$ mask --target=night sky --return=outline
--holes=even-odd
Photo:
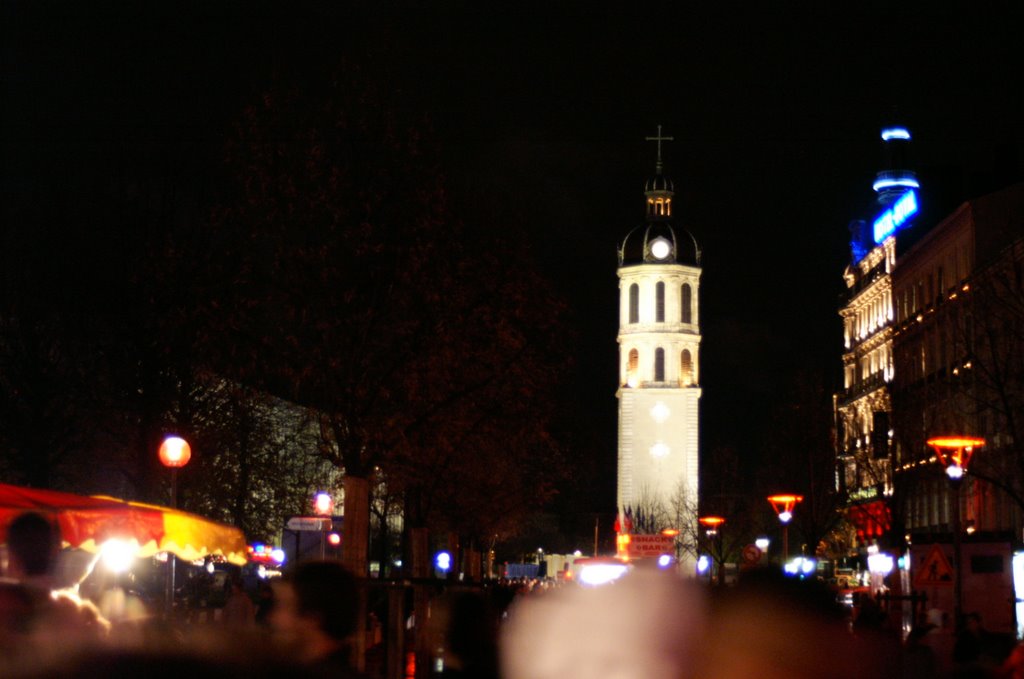
[[[3,1],[3,229],[34,229],[67,243],[57,256],[70,257],[82,239],[103,239],[102,188],[132,171],[176,176],[185,203],[201,204],[211,189],[204,181],[242,107],[259,95],[274,74],[300,83],[329,71],[342,57],[374,74],[413,112],[429,119],[440,147],[455,212],[475,228],[508,230],[529,240],[542,266],[572,306],[575,337],[566,339],[577,365],[565,399],[577,444],[587,448],[594,472],[579,476],[587,489],[613,503],[616,419],[617,243],[643,219],[642,183],[654,170],[655,146],[643,140],[659,125],[676,140],[665,146],[665,172],[675,180],[677,221],[692,231],[703,248],[702,446],[707,467],[716,448],[734,446],[750,461],[771,431],[769,408],[799,371],[823,374],[833,388],[840,374],[840,329],[837,312],[850,218],[863,217],[883,155],[877,133],[895,106],[914,135],[912,159],[935,215],[944,215],[963,200],[1021,179],[1024,165],[1023,15],[1006,7],[984,15],[953,10],[954,3],[880,4],[843,16],[814,5],[777,14],[750,15],[743,4],[711,14],[655,7],[609,9],[600,4],[517,5],[516,11],[487,9],[489,3],[378,3],[206,2],[78,3]]]

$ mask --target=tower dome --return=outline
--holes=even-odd
[[[681,264],[695,266],[700,266],[701,251],[697,241],[689,231],[684,228],[677,228],[667,221],[656,221],[634,229],[628,234],[621,244],[618,253],[620,266],[628,266],[642,264]]]
[[[641,264],[680,264],[700,266],[700,249],[693,235],[687,229],[672,226],[674,187],[672,180],[664,175],[660,143],[674,138],[662,136],[659,124],[657,136],[645,139],[658,142],[655,174],[645,182],[644,191],[645,199],[646,225],[632,230],[621,243],[619,250],[619,266]]]

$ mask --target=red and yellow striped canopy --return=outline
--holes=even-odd
[[[57,491],[36,489],[0,484],[0,543],[6,541],[7,526],[19,514],[32,511],[51,517],[59,526],[63,545],[96,553],[108,539],[120,539],[137,544],[136,557],[148,557],[160,552],[170,552],[183,559],[191,561],[210,555],[221,555],[229,562],[239,565],[246,563],[247,547],[243,533],[239,529],[178,510],[100,496],[83,496]]]

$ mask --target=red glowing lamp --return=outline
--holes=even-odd
[[[955,481],[963,477],[975,447],[982,447],[985,443],[983,438],[963,436],[942,436],[928,439],[926,443],[934,449],[939,460],[946,468],[947,475]]]
[[[324,492],[316,493],[314,500],[314,510],[317,515],[324,516],[330,516],[333,511],[333,500],[329,494]]]
[[[158,454],[161,463],[167,467],[174,469],[184,467],[189,461],[191,457],[191,451],[190,446],[187,441],[177,436],[169,436],[164,439],[159,448]]]
[[[793,510],[797,504],[803,501],[803,496],[790,494],[778,494],[767,497],[768,501],[772,504],[774,510],[783,524],[788,523],[792,518],[792,514]]]

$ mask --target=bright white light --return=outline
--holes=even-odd
[[[707,572],[710,566],[710,561],[707,555],[701,555],[697,561],[696,568],[698,574],[703,574]]]
[[[579,580],[582,584],[590,586],[596,586],[605,584],[614,581],[626,573],[629,568],[624,564],[591,564],[583,567],[580,572],[579,576]]]
[[[897,187],[920,188],[919,182],[914,177],[903,177],[901,178],[892,178],[878,179],[873,183],[872,188],[877,192],[884,189]]]
[[[261,563],[258,568],[257,573],[258,577],[262,579],[267,579],[267,572],[266,567]]]
[[[333,510],[333,501],[330,495],[325,492],[320,492],[315,495],[314,506],[315,512],[319,515],[330,515]]]
[[[275,548],[271,553],[271,558],[279,565],[284,563],[285,559],[285,554],[284,550],[280,548]]]
[[[1024,600],[1024,552],[1015,552],[1012,558],[1012,566],[1015,592],[1017,600]]]
[[[578,558],[582,556],[582,552],[579,550],[575,550],[573,554],[574,557]]]
[[[207,573],[211,575],[215,572],[215,568],[214,563],[211,561],[206,563],[205,569]]]
[[[114,573],[121,573],[127,571],[131,566],[134,560],[134,555],[137,548],[136,545],[126,541],[115,539],[110,539],[104,543],[101,549],[102,558],[105,566]]]
[[[812,558],[800,556],[793,559],[784,565],[784,570],[787,574],[794,575],[800,574],[805,575],[809,575],[815,571],[816,567],[816,561]]]
[[[662,402],[658,401],[650,412],[651,416],[656,422],[661,423],[665,422],[670,417],[671,413],[670,409]]]
[[[784,511],[779,514],[779,518],[782,523],[787,523],[791,520],[793,516],[792,512],[788,511]]]
[[[663,569],[667,568],[671,565],[672,561],[672,556],[665,554],[658,556],[657,563],[658,567]]]
[[[671,247],[667,240],[659,238],[652,242],[651,247],[651,254],[657,259],[663,259],[667,257],[671,251]]]
[[[911,135],[907,129],[898,127],[891,128],[882,129],[881,136],[882,140],[887,141],[892,139],[907,140],[911,140]]]
[[[451,567],[451,556],[447,551],[443,551],[436,554],[435,561],[436,567],[443,572],[447,572]]]
[[[670,447],[662,442],[658,442],[650,448],[649,452],[653,457],[661,459],[669,455],[670,451]]]
[[[627,379],[627,386],[631,388],[635,388],[638,386],[639,382],[638,378],[634,375],[630,375]]]
[[[951,465],[946,468],[946,473],[948,477],[952,480],[961,480],[964,474],[964,468],[958,465]]]
[[[755,540],[755,546],[763,552],[767,552],[770,542],[769,538],[765,537],[760,537]]]
[[[889,574],[893,569],[894,565],[894,561],[891,555],[883,553],[870,554],[867,559],[869,572],[885,576]]]

